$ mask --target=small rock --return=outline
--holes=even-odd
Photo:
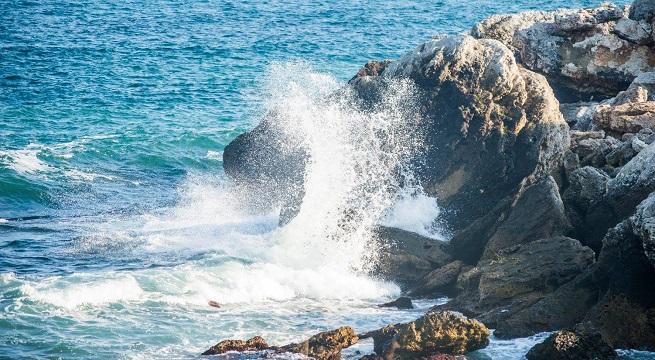
[[[358,338],[354,331],[351,327],[346,326],[331,331],[323,332],[313,336],[307,340],[303,342],[295,344],[291,344],[275,349],[279,351],[295,353],[305,355],[313,358],[317,360],[341,360],[341,350],[351,346],[358,342]]]
[[[647,102],[628,103],[616,106],[602,105],[598,106],[597,110],[594,116],[594,125],[611,133],[619,134],[630,133],[636,133],[643,129],[655,129],[655,101],[645,101]]]
[[[393,301],[378,305],[380,307],[395,307],[399,309],[413,309],[414,307],[411,298],[407,297],[399,297],[399,298]]]
[[[240,340],[224,340],[213,346],[209,349],[201,354],[204,355],[216,355],[225,353],[231,351],[243,352],[244,351],[260,351],[264,350],[269,349],[269,347],[265,340],[262,337],[256,336],[246,341]]]
[[[617,353],[603,340],[601,335],[597,331],[573,329],[575,330],[568,330],[558,331],[551,335],[543,342],[534,346],[526,356],[528,360],[594,360],[617,359]]]
[[[460,355],[486,347],[489,341],[490,332],[484,325],[476,320],[470,319],[458,313],[447,311],[431,312],[410,323],[391,325],[377,331],[373,334],[375,353],[387,359],[410,360],[439,354]]]

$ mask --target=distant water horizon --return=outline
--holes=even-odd
[[[0,15],[0,293],[0,358],[124,359],[193,358],[221,339],[261,335],[274,344],[300,340],[317,332],[348,324],[363,332],[394,322],[413,320],[442,299],[418,301],[414,310],[389,310],[375,306],[401,294],[398,285],[366,275],[372,245],[356,235],[343,242],[334,242],[321,231],[335,227],[329,195],[340,194],[354,181],[324,184],[320,180],[345,169],[338,164],[352,160],[340,144],[341,129],[318,129],[313,117],[348,125],[355,121],[372,121],[369,115],[322,107],[311,99],[338,89],[369,60],[395,59],[436,35],[465,33],[477,22],[493,14],[599,6],[602,1],[518,1],[354,2],[307,3],[206,1],[193,4],[175,0],[111,3],[99,1],[62,3],[47,1],[9,1]],[[281,229],[276,211],[257,212],[245,205],[222,171],[222,151],[238,135],[253,127],[270,107],[285,107],[310,134],[325,141],[315,145],[320,157],[303,217]],[[370,222],[378,221],[446,241],[447,235],[432,222],[440,214],[436,199],[412,192],[386,210],[386,198],[378,198]],[[478,359],[520,359],[545,333],[533,337],[507,341],[493,340],[490,347],[473,355]],[[363,343],[343,356],[356,359],[355,350],[370,351],[371,343]],[[207,306],[209,300],[221,302],[221,310]],[[631,353],[630,358],[647,358],[650,354]]]

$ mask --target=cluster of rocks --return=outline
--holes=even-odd
[[[377,95],[389,82],[408,78],[417,86],[424,150],[412,161],[425,192],[438,198],[444,210],[443,219],[454,235],[447,244],[398,229],[379,228],[378,238],[391,244],[381,258],[379,273],[403,285],[407,295],[426,297],[449,295],[454,299],[439,309],[456,310],[495,329],[496,337],[510,338],[563,329],[530,353],[529,358],[581,358],[580,349],[629,348],[655,351],[655,143],[655,2],[638,0],[626,8],[607,5],[594,9],[496,15],[477,24],[468,35],[435,38],[396,61],[371,61],[348,84],[369,106],[380,100]],[[251,132],[241,136],[225,150],[225,170],[232,176],[276,185],[267,189],[270,197],[280,197],[303,182],[304,154],[296,149],[280,149],[281,138],[275,134],[274,116],[270,116]],[[406,337],[395,335],[390,348],[406,352]],[[381,329],[378,338],[383,339],[393,332]],[[376,349],[380,357],[388,350]],[[610,358],[614,352],[602,350]]]
[[[317,360],[341,360],[341,350],[357,343],[360,338],[373,338],[375,354],[362,356],[362,360],[389,360],[393,359],[402,360],[418,359],[423,358],[448,360],[456,355],[460,355],[486,347],[489,342],[490,331],[481,323],[475,320],[469,319],[458,313],[444,311],[440,312],[431,312],[410,323],[390,325],[381,329],[357,336],[351,327],[343,327],[338,329],[317,334],[305,341],[278,347],[274,346],[269,346],[263,338],[257,336],[245,341],[241,340],[223,340],[206,351],[201,355],[217,355],[235,351],[238,352],[251,351],[301,354]]]

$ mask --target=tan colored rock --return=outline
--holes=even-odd
[[[608,132],[616,134],[632,133],[636,133],[643,129],[648,129],[655,130],[655,101],[648,101],[644,102],[628,103],[616,106],[604,105],[598,106],[594,118],[594,124],[598,127]]]
[[[317,360],[341,360],[341,350],[357,343],[359,339],[351,327],[346,326],[331,331],[323,332],[313,336],[307,340],[296,344],[291,344],[278,348],[277,350],[305,355],[313,358]]]
[[[224,340],[213,346],[201,355],[216,355],[225,353],[231,351],[243,352],[244,351],[260,351],[265,350],[269,348],[269,346],[263,338],[258,336],[256,336],[246,341],[240,340]]]
[[[391,325],[379,330],[373,334],[375,352],[386,359],[409,360],[439,354],[460,355],[486,347],[489,342],[490,331],[481,323],[476,320],[467,318],[461,314],[448,311],[431,312],[412,322],[404,324]]]

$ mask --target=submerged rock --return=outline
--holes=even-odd
[[[602,338],[601,334],[591,329],[585,329],[577,326],[575,329],[569,330],[558,331],[554,333],[541,343],[537,344],[528,352],[526,356],[528,360],[596,360],[617,359],[618,355]]]
[[[411,298],[407,297],[401,297],[397,299],[396,300],[379,305],[381,307],[394,307],[398,309],[413,309],[414,307]]]
[[[413,322],[402,324],[390,325],[373,333],[374,347],[376,354],[386,359],[394,359],[405,360],[423,358],[428,358],[433,355],[445,354],[452,355],[460,355],[486,347],[489,342],[490,331],[481,323],[465,317],[458,313],[445,311],[443,312],[430,312]]]

